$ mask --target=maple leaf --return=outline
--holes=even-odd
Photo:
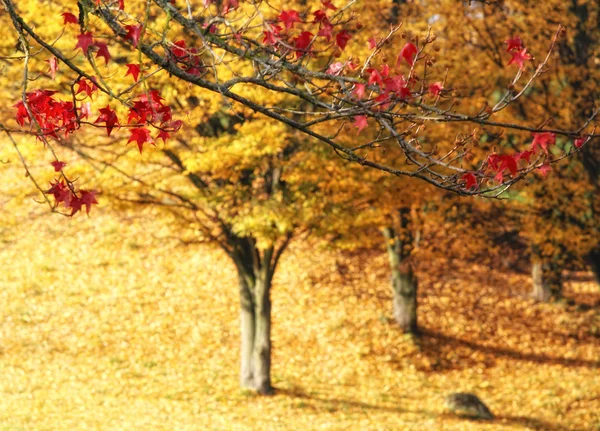
[[[321,23],[325,24],[330,22],[327,16],[326,11],[320,10],[318,10],[312,13],[315,17],[313,21],[313,23]]]
[[[65,12],[60,15],[63,17],[63,25],[70,24],[78,24],[78,20],[76,16],[73,14],[69,12]]]
[[[263,39],[263,44],[268,45],[275,45],[279,42],[279,38],[274,32],[268,31],[263,31],[264,38]]]
[[[527,49],[525,47],[524,49],[516,51],[511,51],[510,53],[512,57],[510,60],[507,64],[507,66],[512,64],[516,64],[519,66],[520,70],[524,70],[524,62],[533,59],[531,55],[527,53]]]
[[[544,178],[546,177],[548,173],[552,171],[552,169],[550,165],[546,163],[544,164],[538,168],[538,169]]]
[[[349,40],[351,39],[352,35],[347,32],[346,30],[343,30],[337,34],[336,37],[336,45],[342,50],[344,50]]]
[[[368,127],[367,117],[363,115],[359,115],[361,116],[356,116],[354,117],[355,121],[353,124],[358,130],[357,134],[360,134],[362,130]]]
[[[521,39],[518,35],[516,36],[515,36],[511,39],[509,39],[504,42],[507,46],[506,52],[512,51],[515,50],[519,50],[519,51],[523,49],[523,44]]]
[[[310,49],[308,49],[313,37],[313,34],[307,31],[303,31],[299,36],[294,39],[294,43],[296,50],[296,57],[298,58],[310,52]]]
[[[334,11],[338,9],[338,8],[333,5],[330,0],[323,0],[321,1],[324,7],[326,8]]]
[[[326,23],[319,29],[318,36],[324,37],[328,42],[332,40],[333,34],[333,27],[330,23]]]
[[[89,102],[85,103],[83,103],[81,104],[80,113],[80,119],[88,119],[91,114],[91,103]]]
[[[107,136],[109,136],[114,128],[119,126],[118,118],[114,110],[112,110],[108,105],[104,108],[98,109],[101,115],[96,119],[95,124],[100,122],[104,122],[107,132]]]
[[[281,22],[283,22],[286,30],[293,28],[294,24],[302,22],[300,18],[299,13],[295,10],[282,10],[278,18]]]
[[[409,42],[401,50],[397,60],[396,67],[400,63],[403,58],[408,64],[412,66],[418,51],[417,47],[413,44]]]
[[[73,195],[71,191],[67,185],[61,179],[61,181],[54,179],[55,183],[50,182],[50,188],[43,193],[53,195],[55,202],[55,207],[61,203],[63,203],[67,207],[69,207],[72,199],[73,199]]]
[[[86,214],[90,215],[89,214],[89,213],[93,204],[98,204],[98,201],[96,199],[96,195],[98,192],[92,190],[88,191],[84,189],[80,190],[81,196],[79,199],[80,207],[80,209],[82,204],[86,207]]]
[[[517,160],[526,160],[527,163],[530,163],[530,159],[534,152],[533,150],[526,150],[516,155]]]
[[[367,42],[369,49],[373,49],[378,45],[378,41],[376,37],[370,37]]]
[[[55,172],[59,172],[68,163],[65,162],[56,160],[50,163],[54,168]]]
[[[83,204],[80,198],[75,195],[73,195],[68,205],[66,203],[65,205],[70,208],[71,208],[71,212],[70,217],[74,216],[76,213],[80,211]]]
[[[357,83],[354,88],[353,93],[359,100],[363,99],[365,95],[366,85],[364,84]]]
[[[78,35],[78,41],[74,49],[81,48],[84,54],[88,51],[89,47],[93,45],[93,41],[92,34],[91,32],[88,32]]]
[[[583,146],[586,142],[588,138],[584,136],[583,137],[579,137],[573,141],[576,148],[579,148]]]
[[[435,82],[429,86],[429,92],[435,96],[438,97],[444,88],[441,82]]]
[[[58,59],[54,56],[47,60],[48,64],[49,62],[50,70],[50,75],[53,80],[55,79],[56,73],[58,69]]]
[[[96,58],[101,57],[105,58],[105,65],[108,64],[109,59],[110,60],[111,56],[108,50],[107,44],[102,42],[98,42],[94,43],[94,46],[98,48],[96,55]]]
[[[133,44],[134,48],[137,48],[142,31],[143,28],[141,24],[137,24],[139,25],[126,25],[125,28],[127,32],[127,33],[124,38],[127,39],[131,40],[132,44]]]
[[[461,178],[465,183],[465,188],[469,190],[473,188],[477,188],[478,184],[477,179],[473,172],[468,172],[464,174],[463,174]]]
[[[531,151],[537,151],[538,147],[542,149],[548,155],[548,148],[556,143],[556,137],[554,133],[548,132],[544,132],[542,133],[534,133],[532,138],[534,138],[532,142]]]
[[[343,69],[345,65],[341,62],[335,62],[337,63],[332,63],[328,68],[326,72],[327,74],[334,75],[339,75]]]
[[[96,91],[97,91],[97,87],[94,82],[87,80],[84,78],[77,81],[78,86],[78,90],[76,91],[76,95],[81,93],[84,92],[87,96],[91,98],[92,94]]]
[[[381,76],[378,70],[371,68],[370,68],[366,70],[369,74],[368,84],[370,85],[377,84],[381,87],[383,85],[383,81]]]
[[[162,139],[165,144],[170,137],[170,133],[165,130],[161,129],[160,129],[156,137],[156,139]]]
[[[138,64],[127,64],[127,73],[124,75],[127,76],[131,74],[135,82],[139,81],[138,80],[139,75],[140,71],[140,65]]]
[[[135,141],[138,147],[141,155],[143,149],[143,145],[148,142],[154,145],[154,142],[150,135],[150,133],[148,129],[144,127],[138,127],[131,130],[131,135],[128,141],[128,143]]]

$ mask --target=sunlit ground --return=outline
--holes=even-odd
[[[32,221],[24,220],[3,239],[0,256],[0,430],[404,430],[524,430],[600,430],[600,293],[587,274],[579,274],[567,284],[567,295],[576,301],[568,305],[538,305],[521,296],[529,287],[528,276],[496,272],[458,262],[420,262],[420,324],[425,333],[416,343],[398,332],[390,318],[390,293],[385,256],[377,254],[351,259],[297,243],[282,261],[273,292],[273,377],[278,393],[269,399],[240,391],[237,379],[239,330],[237,288],[232,266],[222,253],[206,247],[185,247],[164,238],[160,222],[147,218],[123,223],[101,208],[91,217],[64,218],[50,215]],[[452,416],[444,409],[443,396],[456,391],[477,392],[498,418],[492,422],[469,421]]]

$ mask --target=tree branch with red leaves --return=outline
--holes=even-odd
[[[514,102],[527,97],[538,77],[549,69],[549,60],[563,29],[558,29],[543,60],[531,72],[532,57],[519,36],[506,40],[507,67],[518,67],[495,106],[481,106],[476,114],[461,111],[445,74],[434,69],[435,36],[432,30],[424,37],[405,40],[397,48],[392,45],[403,39],[400,26],[392,28],[383,36],[363,34],[353,0],[342,6],[326,0],[315,10],[275,10],[267,1],[204,0],[201,5],[163,0],[148,1],[139,17],[128,12],[128,3],[122,0],[79,0],[79,18],[70,9],[61,13],[65,26],[78,26],[80,33],[72,49],[85,57],[90,68],[80,66],[48,40],[24,20],[13,0],[0,0],[9,15],[24,52],[23,98],[17,104],[16,120],[22,131],[34,134],[52,151],[51,139],[61,141],[85,126],[104,126],[109,136],[114,129],[127,128],[139,151],[159,138],[165,142],[182,127],[157,89],[145,88],[148,77],[161,72],[201,90],[212,92],[289,126],[333,148],[343,159],[394,175],[419,178],[435,186],[464,195],[498,196],[536,169],[545,175],[553,164],[573,154],[598,135],[595,131],[598,109],[574,131],[548,127],[548,120],[530,124],[498,117]],[[49,62],[52,77],[62,63],[74,74],[70,101],[60,101],[54,89],[27,90],[28,39],[53,56]],[[121,92],[112,87],[110,76],[103,76],[95,61],[111,62],[111,44],[128,47],[133,54],[157,67],[150,73],[133,60],[124,67],[134,82]],[[83,206],[95,204],[94,191],[76,190],[57,158],[54,167],[61,175],[47,192],[75,213]],[[478,150],[480,134],[506,131],[529,134],[518,152],[504,153],[493,150],[474,159],[473,153]],[[110,105],[99,109],[96,120],[87,100],[98,90],[128,109],[128,118],[120,118]],[[472,133],[458,133],[442,142],[428,138],[427,129],[447,124],[472,125]],[[280,96],[286,102],[270,106],[245,95],[244,88],[254,88]],[[346,51],[350,41],[359,40],[370,49],[363,62]],[[86,24],[92,15],[113,34],[98,38]],[[377,154],[387,147],[403,154],[396,161],[382,160]],[[556,149],[556,137],[573,141],[566,151]],[[183,38],[173,41],[166,36],[173,29]],[[395,61],[388,61],[389,50],[396,49]],[[163,29],[154,24],[159,21],[168,23]]]

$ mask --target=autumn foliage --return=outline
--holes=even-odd
[[[594,429],[598,424],[598,317],[600,270],[600,153],[597,148],[599,6],[587,1],[381,1],[83,0],[74,3],[0,0],[0,23],[7,31],[0,43],[0,94],[5,102],[0,108],[0,232],[5,308],[0,317],[0,366],[7,378],[0,385],[0,423],[17,428],[78,429],[196,429],[279,428],[284,429]],[[477,392],[496,415],[493,423],[469,421],[449,413],[442,401],[450,392]]]

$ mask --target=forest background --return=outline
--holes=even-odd
[[[156,87],[183,125],[174,136],[131,142],[118,128],[106,137],[107,119],[56,146],[57,156],[82,190],[100,190],[91,213],[64,217],[52,213],[28,178],[18,155],[27,161],[28,174],[46,189],[57,180],[45,145],[30,135],[16,133],[15,106],[21,98],[22,72],[13,61],[22,52],[12,32],[0,42],[3,65],[0,71],[0,122],[14,132],[0,137],[2,305],[0,312],[0,430],[126,429],[600,429],[600,329],[598,183],[598,145],[593,139],[568,158],[536,171],[495,199],[462,197],[411,178],[392,176],[355,165],[292,129],[156,71],[141,61],[139,70],[117,46],[106,59],[101,43],[92,48],[96,68],[126,89],[141,75],[147,91]],[[427,97],[453,100],[458,105],[493,103],[514,74],[504,41],[519,35],[536,58],[544,56],[559,23],[565,27],[564,35],[535,86],[505,114],[573,130],[594,111],[598,90],[600,5],[596,2],[457,2],[440,0],[356,2],[351,8],[353,30],[383,36],[391,25],[404,25],[388,49],[436,34],[434,66],[445,81]],[[518,148],[531,135],[441,124],[429,128],[426,139],[444,144],[474,133],[479,146],[471,157]],[[60,13],[78,11],[60,2],[45,2],[43,15],[32,1],[17,4],[20,15],[46,35],[64,33],[55,46],[72,52],[78,31]],[[494,422],[474,421],[452,415],[443,404],[446,394],[463,391],[478,393],[496,415]],[[32,58],[33,80],[68,89],[71,81],[47,54]],[[288,106],[286,97],[245,87],[247,94],[265,106]],[[339,135],[344,143],[373,132],[357,124],[344,126]],[[353,36],[343,46],[357,58],[368,56],[369,44]],[[575,149],[572,140],[558,138],[548,157]],[[375,154],[379,161],[402,157],[393,148]],[[89,101],[101,108],[109,98],[96,93]],[[278,11],[294,10],[293,5],[272,3]],[[9,29],[9,15],[3,11],[0,20]],[[129,2],[128,7],[143,9],[143,2]],[[86,58],[73,52],[74,61],[85,63]],[[86,94],[85,80],[76,89]],[[207,5],[220,9],[229,2]]]

